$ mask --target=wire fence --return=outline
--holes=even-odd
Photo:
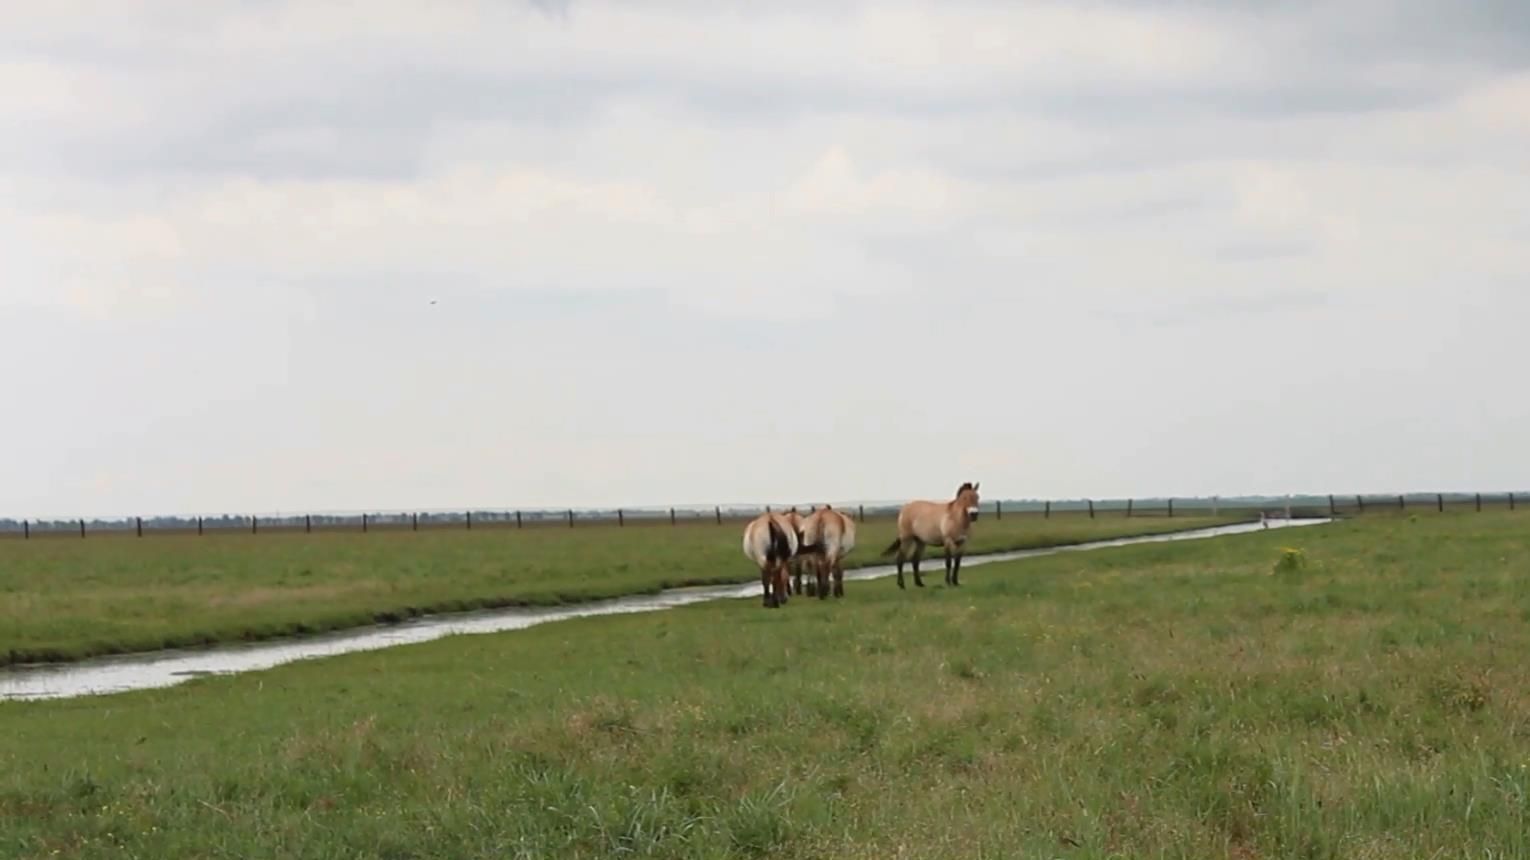
[[[88,537],[92,535],[244,534],[502,529],[716,525],[746,521],[767,510],[815,510],[816,504],[780,505],[733,505],[580,509],[480,509],[413,511],[396,510],[192,516],[0,519],[0,537],[28,540],[37,537]],[[1195,498],[1066,499],[1060,500],[995,500],[980,505],[981,517],[1152,517],[1257,516],[1261,514],[1296,517],[1353,516],[1386,511],[1452,511],[1517,510],[1530,495],[1521,492],[1365,494]],[[832,505],[862,521],[895,517],[902,503],[854,503]]]

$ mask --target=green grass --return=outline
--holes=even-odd
[[[0,664],[68,660],[98,655],[333,630],[431,613],[516,605],[550,605],[656,591],[664,587],[752,581],[758,576],[740,550],[742,523],[671,526],[666,525],[554,527],[460,531],[242,534],[152,536],[140,539],[128,535],[0,541]],[[975,526],[970,552],[1039,546],[1208,525],[1211,518],[1094,518],[1071,515],[1047,519],[1031,516],[981,519]],[[860,527],[860,544],[848,564],[870,564],[893,537],[892,520],[873,520]]]
[[[0,855],[22,857],[847,857],[1497,858],[1530,856],[1530,517],[1490,513],[1361,519],[1323,527],[1064,555],[972,568],[961,587],[900,591],[888,580],[854,584],[845,600],[797,601],[777,612],[740,599],[651,615],[588,619],[297,664],[239,677],[197,679],[177,688],[63,702],[0,703]]]

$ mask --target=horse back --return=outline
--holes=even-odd
[[[746,527],[743,540],[743,548],[745,555],[762,567],[775,562],[787,560],[797,553],[798,546],[795,532],[779,514],[765,513],[750,521]]]
[[[900,538],[916,538],[925,543],[940,543],[944,536],[944,521],[947,507],[946,503],[927,501],[915,501],[905,504],[900,511],[898,522],[898,533]]]
[[[825,508],[816,512],[804,522],[804,539],[809,544],[823,547],[826,556],[841,558],[854,547],[855,537],[855,525],[853,520],[845,514],[831,508]]]

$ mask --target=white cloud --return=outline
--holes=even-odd
[[[1530,482],[1523,446],[1481,428],[1522,424],[1527,407],[1512,399],[1515,326],[1527,308],[1530,78],[1506,41],[1514,32],[1442,3],[1427,29],[1399,19],[1374,28],[1364,2],[1317,7],[1029,3],[886,4],[574,3],[555,13],[517,3],[372,4],[360,19],[343,5],[214,3],[145,8],[83,1],[13,13],[1,38],[0,164],[0,366],[25,368],[16,393],[35,420],[0,429],[0,443],[35,452],[0,489],[0,513],[176,509],[834,499],[945,492],[954,471],[1006,496],[1494,485]]]

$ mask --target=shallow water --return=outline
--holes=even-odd
[[[760,598],[760,587],[757,583],[676,589],[653,595],[640,595],[568,606],[537,608],[517,608],[427,616],[391,625],[366,627],[303,638],[112,656],[65,664],[14,667],[0,671],[0,700],[58,699],[171,686],[202,675],[238,673],[265,669],[290,662],[427,641],[455,634],[476,634],[522,629],[542,623],[578,617],[645,612],[722,599]],[[1258,522],[1140,537],[1112,539],[1072,545],[965,557],[962,568],[1055,554],[1137,544],[1200,539],[1262,530]],[[891,576],[897,571],[889,564],[846,571],[845,580],[861,581]],[[1268,520],[1270,529],[1330,523],[1326,518]],[[938,555],[926,560],[925,569],[938,578],[943,574]]]

